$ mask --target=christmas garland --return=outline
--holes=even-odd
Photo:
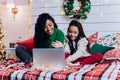
[[[74,3],[74,0],[64,0],[63,6],[65,13],[65,15],[71,18],[78,19],[87,19],[87,16],[90,11],[91,7],[91,3],[90,0],[79,0],[77,1],[81,4],[80,5],[79,9],[74,9],[74,5],[73,7]]]

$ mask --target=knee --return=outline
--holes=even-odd
[[[102,53],[97,53],[97,57],[98,55],[100,58],[104,58],[103,57]]]
[[[17,53],[21,51],[21,49],[22,51],[24,47],[20,45],[16,47],[15,52]]]
[[[96,57],[98,61],[101,61],[103,57],[102,53],[96,53],[94,56]]]

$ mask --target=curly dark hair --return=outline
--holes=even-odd
[[[83,30],[83,28],[80,22],[76,20],[72,20],[69,24],[69,26],[67,32],[67,37],[69,41],[69,44],[68,42],[71,52],[70,53],[71,55],[75,53],[77,49],[78,49],[77,44],[80,39],[85,37],[87,40],[87,38]],[[73,47],[73,43],[71,39],[68,35],[70,26],[74,26],[78,28],[79,33],[75,41],[75,48]],[[87,46],[87,51],[90,52],[89,43]]]
[[[47,13],[44,13],[40,14],[35,25],[35,29],[34,40],[34,47],[37,48],[46,48],[44,47],[48,44],[46,43],[48,38],[48,34],[45,33],[45,26],[46,22],[48,19],[52,21],[54,25],[55,28],[58,28],[57,23],[56,25],[55,21],[51,15]]]

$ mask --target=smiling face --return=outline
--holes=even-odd
[[[49,20],[46,20],[45,27],[45,33],[49,34],[47,35],[52,35],[54,31],[54,24],[51,20],[47,19]]]
[[[75,26],[70,26],[69,28],[68,35],[71,39],[73,41],[76,39],[79,33],[79,31],[77,27]]]

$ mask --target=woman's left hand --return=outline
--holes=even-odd
[[[60,41],[56,41],[52,43],[52,46],[56,48],[64,48],[64,46]]]
[[[66,58],[66,66],[70,66],[68,67],[75,66],[79,66],[81,64],[79,62],[75,63],[70,62],[69,58]]]

